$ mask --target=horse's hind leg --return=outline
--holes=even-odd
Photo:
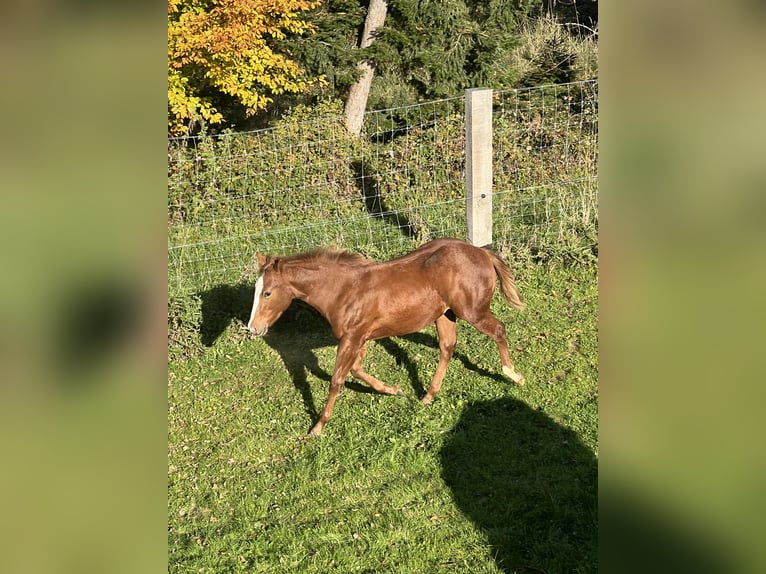
[[[440,351],[440,360],[430,385],[426,394],[422,400],[423,404],[430,404],[433,400],[434,396],[439,392],[449,363],[452,357],[456,343],[456,317],[450,310],[436,320],[436,326],[439,339]]]
[[[506,337],[506,332],[504,324],[493,316],[488,309],[485,314],[477,320],[469,322],[480,331],[484,333],[494,340],[498,347],[501,359],[503,374],[512,380],[518,385],[524,385],[525,381],[524,376],[520,373],[516,372],[510,359],[508,349]]]
[[[392,395],[403,395],[402,390],[397,386],[391,386],[387,385],[378,379],[365,372],[362,366],[362,362],[366,352],[366,344],[361,347],[361,348],[357,356],[351,369],[351,372],[354,377],[366,383],[376,391],[383,394]]]

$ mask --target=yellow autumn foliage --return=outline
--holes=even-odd
[[[201,94],[215,91],[235,97],[245,108],[247,115],[251,115],[267,106],[273,99],[269,96],[289,92],[298,93],[307,90],[314,82],[323,83],[321,78],[312,80],[305,78],[299,66],[285,55],[273,50],[273,41],[285,38],[287,33],[302,34],[313,30],[313,25],[299,18],[299,13],[309,10],[319,5],[320,1],[296,0],[168,0],[168,129],[171,134],[185,134],[191,125],[201,120],[214,124],[224,121],[222,114],[215,108],[212,99]]]

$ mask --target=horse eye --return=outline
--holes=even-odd
[[[265,297],[266,298],[271,296],[271,291],[267,291],[263,293],[263,297]]]

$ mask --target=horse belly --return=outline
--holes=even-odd
[[[369,334],[369,339],[375,339],[412,333],[420,330],[436,321],[448,308],[434,291],[425,295],[421,293],[416,297],[408,297],[400,293],[397,298],[386,301],[382,301],[377,318],[373,321]]]

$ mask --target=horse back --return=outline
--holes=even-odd
[[[482,248],[476,247],[462,240],[445,238],[432,241],[422,246],[411,253],[413,265],[436,287],[455,284],[489,282],[494,285],[495,272],[489,252]]]
[[[387,276],[389,288],[395,292],[419,292],[424,300],[432,300],[431,294],[437,295],[439,303],[435,305],[453,309],[460,316],[461,312],[468,314],[474,308],[488,306],[494,292],[496,275],[490,253],[486,250],[457,239],[439,239],[430,242],[410,253],[380,266],[380,270]]]

